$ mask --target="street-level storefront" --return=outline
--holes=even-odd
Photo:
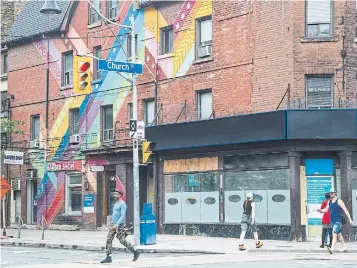
[[[283,111],[265,114],[241,116],[181,124],[169,125],[147,128],[148,139],[155,143],[154,150],[156,154],[155,168],[157,183],[157,209],[159,231],[170,234],[203,235],[229,237],[239,237],[242,208],[246,192],[253,192],[257,208],[256,220],[259,225],[259,232],[262,239],[307,240],[320,239],[321,229],[321,214],[314,212],[324,199],[324,195],[331,187],[335,187],[354,218],[357,218],[357,202],[356,198],[357,182],[357,150],[356,137],[349,136],[353,131],[348,131],[352,126],[356,131],[355,111],[308,111],[290,112]],[[334,133],[334,129],[320,121],[319,129],[315,130],[313,118],[324,120],[324,116],[338,120],[338,112],[346,118],[352,118],[349,126],[339,126],[345,128],[346,132]],[[346,225],[343,231],[348,240],[354,240],[357,228]],[[323,134],[331,138],[335,135],[340,139],[326,139]],[[291,123],[295,121],[298,125],[296,131]],[[322,137],[314,140],[309,135]],[[253,143],[252,137],[258,141]]]

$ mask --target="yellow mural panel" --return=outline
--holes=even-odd
[[[188,159],[170,160],[165,160],[164,163],[164,173],[176,173],[187,172],[204,171],[208,171],[217,170],[218,168],[218,157],[207,157],[203,158],[192,158]]]
[[[167,22],[162,15],[162,14],[152,7],[148,7],[150,8],[145,9],[145,18],[144,16],[145,29],[150,32],[152,36],[154,36],[157,42],[159,43],[160,41],[160,28],[162,28],[168,26]]]

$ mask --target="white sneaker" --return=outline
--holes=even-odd
[[[333,254],[333,252],[331,248],[329,247],[327,247],[327,250],[329,254]]]

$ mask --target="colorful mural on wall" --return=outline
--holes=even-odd
[[[102,72],[100,81],[93,83],[92,94],[85,96],[74,96],[70,90],[63,89],[66,99],[52,127],[49,131],[47,161],[62,161],[64,157],[75,161],[76,170],[87,173],[88,181],[95,180],[95,175],[90,172],[88,167],[84,170],[85,159],[79,148],[97,148],[100,144],[100,106],[113,104],[114,119],[123,106],[130,91],[130,85],[128,81],[114,72]],[[120,23],[126,25],[130,24],[130,16],[134,15],[138,40],[138,61],[146,66],[145,70],[149,72],[154,78],[156,73],[159,79],[171,78],[185,75],[194,61],[195,55],[195,19],[212,14],[212,1],[204,1],[186,0],[182,2],[182,6],[173,23],[174,35],[173,52],[163,57],[159,57],[160,45],[160,28],[169,26],[165,15],[151,6],[138,11],[133,10],[130,1],[126,1],[121,5],[119,13]],[[40,222],[42,215],[46,214],[47,221],[50,225],[65,202],[65,171],[45,171],[43,161],[31,161],[33,168],[38,169],[38,174],[42,179],[37,191],[37,221]],[[44,62],[49,62],[51,73],[60,87],[61,84],[62,60],[60,49],[58,47],[58,40],[35,41],[34,45],[37,49]],[[121,28],[116,32],[117,38],[105,40],[104,47],[110,47],[104,58],[108,60],[119,61],[126,61],[126,52],[119,48],[126,48],[128,29]],[[61,44],[69,50],[91,53],[89,49],[76,30],[76,25],[70,24],[66,35],[62,35]],[[71,150],[68,143],[69,139],[69,110],[73,108],[79,108],[80,118],[80,132],[81,140],[77,150]],[[124,187],[118,179],[120,189]],[[103,163],[108,163],[103,157]]]

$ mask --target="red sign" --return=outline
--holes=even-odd
[[[2,199],[7,193],[10,189],[11,187],[9,183],[3,178],[1,180],[0,190],[1,196],[0,198]]]
[[[67,171],[76,170],[75,167],[74,161],[70,161],[66,162],[53,162],[47,163],[47,171]]]

